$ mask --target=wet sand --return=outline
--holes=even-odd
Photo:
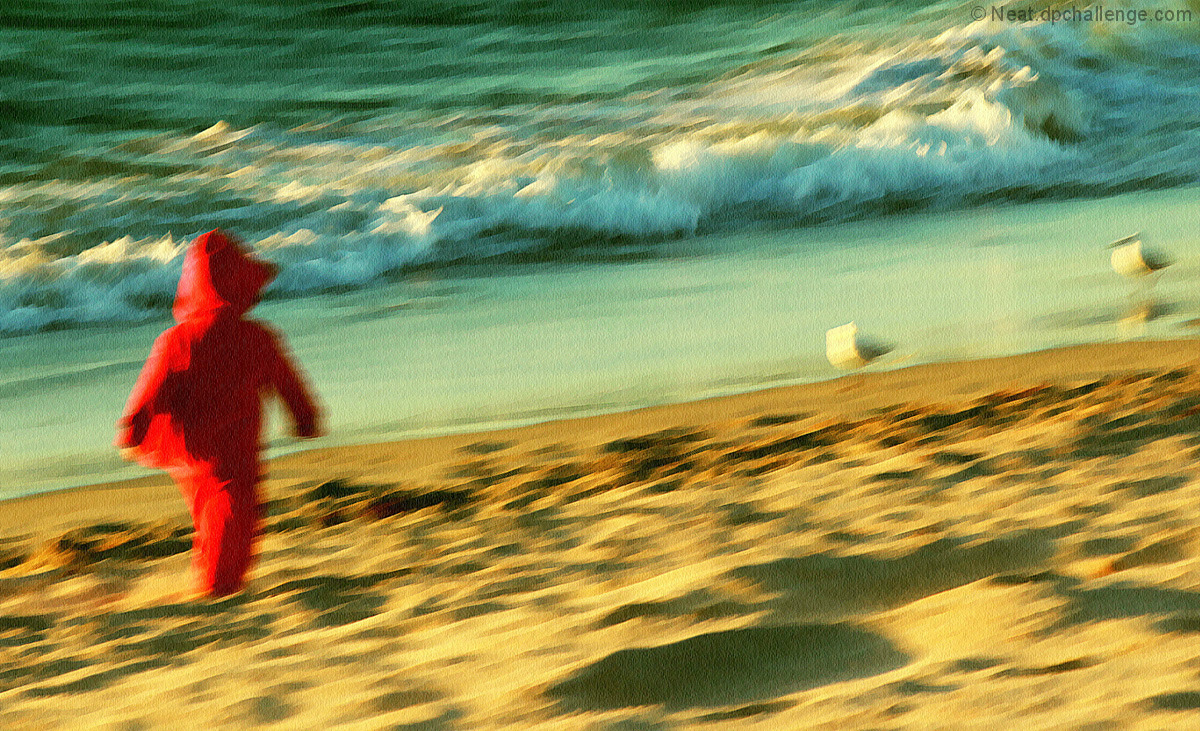
[[[698,402],[482,434],[304,452],[271,462],[262,560],[246,593],[222,602],[186,601],[190,526],[172,485],[152,479],[8,501],[0,515],[0,728],[170,728],[184,718],[194,728],[526,729],[993,729],[1153,729],[1200,727],[1200,522],[1200,341],[1174,341],[1085,346],[992,360],[922,366]]]

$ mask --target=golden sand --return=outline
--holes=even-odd
[[[187,600],[189,529],[181,500],[166,480],[152,479],[8,501],[0,519],[0,728],[591,729],[1200,729],[1200,342],[1177,342],[1087,346],[994,360],[916,367],[803,386],[491,433],[310,451],[271,463],[262,558],[246,593],[219,603]]]

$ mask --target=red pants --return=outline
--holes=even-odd
[[[261,524],[261,508],[258,497],[257,477],[220,477],[208,471],[194,471],[175,477],[190,510],[195,529],[193,541],[193,564],[200,593],[212,596],[224,596],[236,593],[243,587],[248,572],[252,565]]]

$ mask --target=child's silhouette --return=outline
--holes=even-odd
[[[295,421],[297,437],[319,436],[317,407],[278,335],[259,322],[244,316],[257,303],[261,290],[277,273],[273,266],[249,256],[233,237],[218,229],[197,237],[186,254],[173,310],[177,324],[158,337],[128,401],[115,444],[143,464],[166,470],[178,483],[194,520],[193,562],[202,592],[215,597],[235,593],[241,588],[251,564],[261,520],[259,451],[263,399],[273,391],[281,397]]]

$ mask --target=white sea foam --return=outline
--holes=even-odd
[[[434,124],[421,144],[391,144],[349,128],[236,128],[222,120],[198,133],[147,137],[115,147],[116,152],[183,168],[165,175],[46,180],[0,187],[0,334],[87,323],[126,322],[159,316],[169,307],[187,240],[214,225],[233,227],[282,269],[269,295],[286,296],[357,287],[416,264],[472,260],[540,247],[570,255],[576,249],[602,250],[608,241],[651,247],[662,238],[691,235],[717,225],[752,226],[765,219],[807,222],[1050,194],[1101,193],[1146,181],[1193,182],[1200,173],[1200,143],[1190,129],[1199,98],[1187,69],[1200,69],[1200,52],[1190,39],[1152,27],[1114,30],[1087,26],[978,22],[903,42],[836,38],[794,55],[778,54],[693,87],[631,96],[603,123],[606,113],[587,101],[553,110],[577,123],[559,128],[545,108],[529,111],[510,125],[451,116]],[[1184,67],[1180,72],[1151,63],[1164,58]]]

